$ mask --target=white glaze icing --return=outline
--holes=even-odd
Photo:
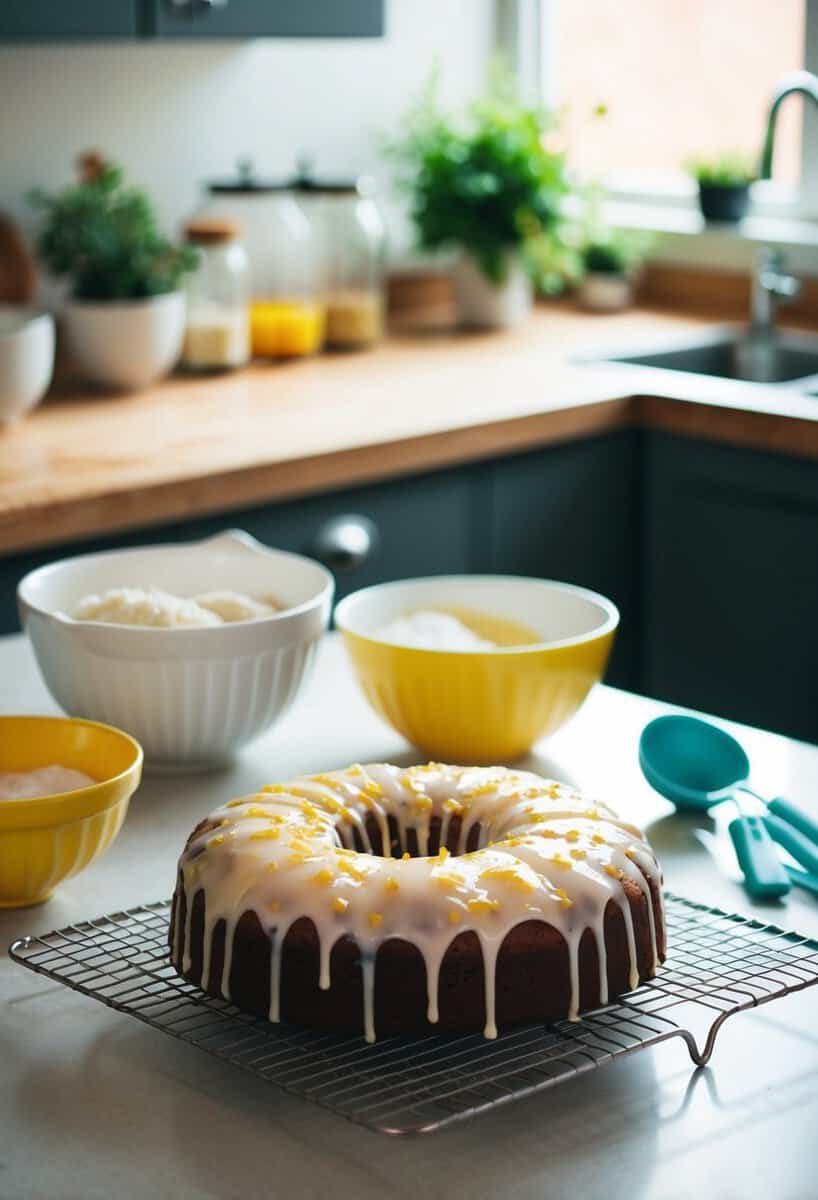
[[[235,925],[243,911],[253,911],[272,939],[269,1020],[279,1021],[282,947],[291,924],[304,916],[314,923],[320,950],[319,987],[330,988],[330,953],[335,942],[345,935],[354,939],[360,948],[364,990],[364,1030],[368,1041],[375,1040],[373,1009],[375,962],[379,946],[389,938],[403,938],[418,947],[426,966],[429,1022],[437,1021],[437,976],[448,945],[462,932],[474,931],[482,949],[486,995],[486,1037],[495,1037],[495,966],[504,939],[517,924],[534,919],[547,923],[562,935],[568,948],[571,991],[569,1018],[576,1019],[579,1005],[579,943],[586,928],[592,931],[598,948],[602,1003],[607,1002],[607,961],[604,931],[604,910],[611,899],[623,914],[629,955],[631,988],[639,983],[632,912],[622,882],[627,878],[640,888],[648,900],[653,973],[660,962],[651,891],[661,900],[661,870],[643,833],[604,805],[588,800],[570,786],[504,767],[466,768],[432,763],[404,770],[384,763],[353,767],[270,786],[218,808],[184,850],[178,866],[188,904],[184,924],[178,906],[171,940],[175,961],[186,973],[191,967],[191,916],[195,894],[202,888],[205,901],[203,980],[208,980],[213,933],[219,921],[226,922],[221,992],[228,999]],[[456,849],[428,856],[430,821],[440,816],[442,846],[455,813],[462,819]],[[393,819],[400,858],[375,856],[366,826],[369,815],[375,819],[386,847],[391,843],[389,819]],[[414,831],[421,857],[406,857],[409,831]],[[470,830],[479,827],[479,849],[466,853]],[[355,852],[353,830],[366,852]]]

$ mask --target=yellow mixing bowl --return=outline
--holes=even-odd
[[[23,907],[47,900],[58,883],[83,869],[113,842],[126,816],[129,802],[141,779],[143,754],[140,745],[126,733],[109,726],[85,720],[35,716],[0,716],[0,771],[23,772],[54,764],[82,771],[100,782],[69,792],[33,798],[0,801],[0,908]]]
[[[498,763],[519,758],[539,739],[561,727],[578,709],[604,671],[620,616],[614,604],[599,594],[565,583],[507,576],[448,576],[384,584],[354,593],[338,604],[335,616],[359,680],[371,705],[390,725],[431,758],[459,763]],[[468,623],[476,633],[493,641],[492,632],[513,623],[530,631],[533,640],[523,645],[503,645],[485,652],[422,649],[383,641],[376,632],[398,618],[429,609],[450,612]]]

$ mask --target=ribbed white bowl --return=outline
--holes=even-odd
[[[183,767],[206,765],[227,760],[243,745],[274,725],[294,700],[313,661],[317,645],[328,624],[334,587],[331,575],[311,559],[267,548],[242,531],[231,531],[203,541],[79,556],[39,568],[25,577],[18,587],[19,612],[49,691],[66,712],[124,728],[142,744],[149,765]],[[120,586],[156,586],[181,596],[227,588],[253,595],[272,595],[287,609],[270,617],[215,627],[184,629],[142,628],[74,620],[68,615],[84,595]]]

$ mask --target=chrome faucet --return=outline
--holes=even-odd
[[[801,280],[786,272],[784,255],[778,250],[765,246],[757,251],[751,290],[751,337],[756,340],[770,340],[774,335],[776,314],[778,303],[795,299],[801,290]]]
[[[772,172],[776,125],[779,110],[783,101],[792,94],[800,94],[809,99],[818,107],[818,76],[810,72],[800,70],[788,74],[781,79],[774,90],[769,110],[759,169],[759,179],[768,180],[772,178]]]
[[[769,342],[774,336],[777,303],[794,299],[802,289],[800,280],[785,271],[785,261],[781,252],[768,247],[761,247],[757,253],[752,285],[751,312],[751,337],[760,342]],[[784,76],[775,87],[769,109],[758,174],[759,179],[770,180],[772,175],[777,119],[782,102],[790,95],[801,94],[818,106],[818,76],[807,71],[799,70]]]

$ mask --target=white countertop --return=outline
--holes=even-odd
[[[18,966],[2,956],[0,963],[0,1196],[5,1200],[117,1200],[174,1198],[341,1200],[502,1197],[506,1200],[593,1200],[627,1195],[628,1200],[812,1200],[818,1193],[818,990],[808,990],[729,1020],[721,1032],[710,1068],[694,1073],[681,1041],[675,1040],[427,1138],[394,1139],[366,1131]],[[170,894],[178,852],[194,822],[225,798],[297,774],[368,760],[417,761],[408,747],[367,709],[333,639],[329,638],[307,691],[280,727],[245,753],[235,768],[208,775],[146,776],[112,850],[38,908],[0,913],[0,947],[22,934],[34,934]],[[625,815],[645,825],[663,861],[669,888],[692,898],[817,935],[818,901],[797,890],[779,905],[754,908],[734,876],[729,853],[718,864],[692,830],[711,826],[707,818],[681,819],[642,782],[635,757],[638,731],[663,706],[625,693],[599,687],[575,721],[525,764],[603,794]],[[742,727],[758,788],[818,810],[818,748]],[[55,712],[24,639],[0,638],[0,712]]]

